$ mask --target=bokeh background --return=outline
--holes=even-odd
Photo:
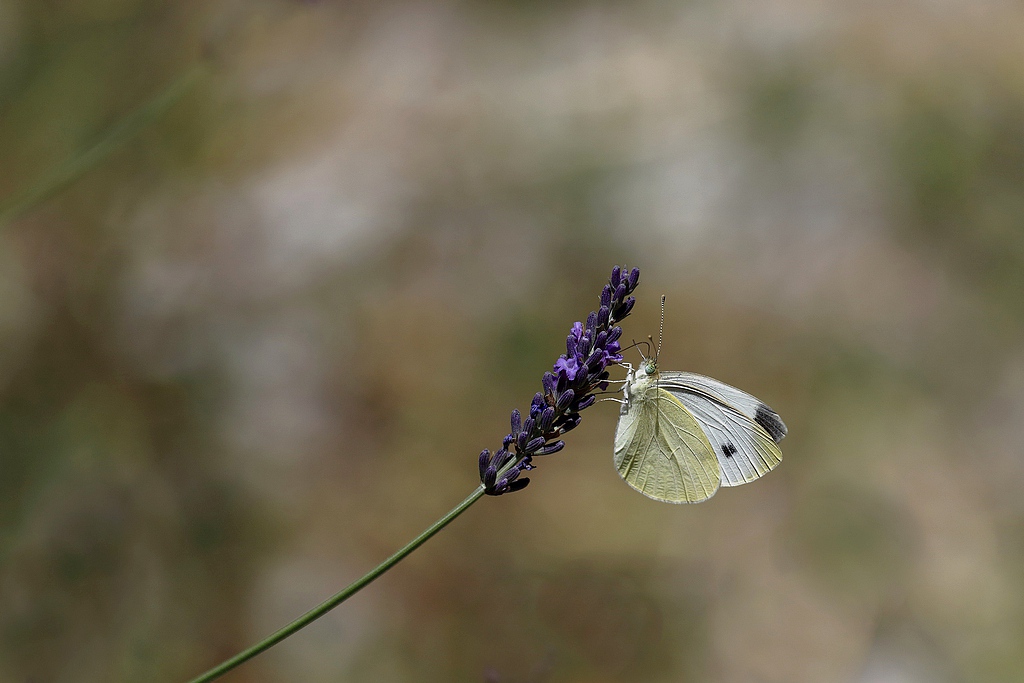
[[[478,452],[499,445],[512,407],[525,408],[573,323],[593,308],[612,264],[640,265],[644,274],[625,338],[657,334],[658,295],[668,294],[663,368],[699,371],[747,389],[777,409],[791,427],[781,467],[754,485],[726,490],[699,507],[650,502],[621,483],[611,462],[616,405],[592,407],[562,453],[543,460],[525,492],[483,500],[390,573],[328,617],[228,676],[229,681],[591,683],[638,681],[919,683],[1024,681],[1024,5],[997,0],[819,1],[290,2],[283,0],[0,0],[0,197],[13,202],[199,64],[206,70],[180,100],[58,194],[0,227],[0,681],[184,681],[280,626],[364,573],[475,488]]]

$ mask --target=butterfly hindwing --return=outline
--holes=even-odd
[[[720,466],[712,444],[696,419],[676,397],[654,384],[649,384],[623,405],[615,437],[615,464],[620,475],[630,486],[653,499],[675,503],[694,503],[704,501],[714,495],[721,482]]]

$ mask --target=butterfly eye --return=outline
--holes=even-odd
[[[648,375],[653,375],[656,371],[656,366],[652,363],[648,363],[645,367],[645,373]]]

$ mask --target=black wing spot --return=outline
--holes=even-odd
[[[776,443],[782,440],[786,435],[788,431],[785,425],[777,414],[765,404],[760,404],[756,411],[755,420],[759,425],[763,427]]]
[[[722,445],[722,451],[725,456],[730,458],[737,452],[737,448],[731,443],[726,443]]]

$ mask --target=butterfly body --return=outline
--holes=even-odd
[[[783,455],[777,444],[786,434],[786,427],[777,414],[756,398],[740,390],[708,377],[684,372],[660,372],[653,360],[647,359],[635,370],[629,369],[623,389],[624,398],[615,437],[615,463],[619,473],[630,486],[653,499],[675,503],[694,503],[706,500],[715,494],[720,486],[737,486],[761,477],[780,463]]]

